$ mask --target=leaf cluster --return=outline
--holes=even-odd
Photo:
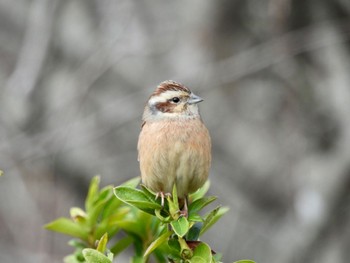
[[[114,192],[117,197],[124,202],[139,209],[146,213],[156,217],[163,227],[159,234],[151,244],[150,243],[144,252],[143,258],[147,258],[153,253],[157,258],[159,262],[167,262],[168,259],[172,262],[218,262],[219,255],[214,254],[209,245],[199,240],[200,236],[208,230],[222,215],[228,211],[228,208],[219,206],[214,209],[203,216],[199,213],[202,209],[217,199],[214,196],[204,197],[209,187],[209,182],[207,182],[204,187],[199,190],[195,193],[189,196],[190,204],[188,207],[188,216],[183,216],[179,202],[175,185],[173,190],[172,195],[168,195],[162,207],[161,201],[156,194],[149,190],[143,185],[141,185],[141,190],[126,186],[121,186],[114,188]]]
[[[135,178],[117,187],[107,186],[101,189],[99,187],[100,179],[97,175],[91,182],[85,204],[85,210],[74,206],[70,211],[70,218],[59,218],[46,225],[46,229],[62,233],[74,237],[69,244],[75,248],[75,252],[64,259],[65,263],[91,262],[110,263],[120,253],[132,245],[135,252],[130,262],[137,263],[148,262],[152,257],[155,262],[184,262],[189,263],[212,262],[220,262],[220,254],[215,253],[207,243],[201,241],[200,237],[228,211],[227,207],[218,206],[203,215],[203,209],[217,199],[212,196],[205,196],[209,187],[209,182],[196,192],[189,196],[188,214],[184,215],[181,209],[175,186],[171,195],[167,196],[163,205],[157,195],[143,185],[138,189],[140,178]],[[253,261],[241,261],[247,263]]]
[[[107,244],[109,240],[118,235],[124,230],[132,228],[130,221],[132,221],[142,217],[140,212],[119,200],[113,193],[113,186],[109,185],[101,189],[99,188],[100,180],[100,176],[95,176],[91,181],[85,203],[85,210],[74,206],[70,210],[70,218],[61,217],[45,225],[46,229],[71,236],[75,238],[68,243],[75,248],[75,252],[71,255],[65,257],[64,262],[68,263],[89,262],[104,262],[102,263],[112,262],[113,258],[133,243],[135,238],[131,235],[125,235],[120,238],[107,250]],[[136,187],[139,183],[140,179],[136,178],[124,183],[124,186],[131,187]],[[149,216],[148,220],[152,219]]]

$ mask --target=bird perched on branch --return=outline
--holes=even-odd
[[[179,83],[170,80],[160,83],[149,99],[145,107],[142,120],[143,121],[138,143],[138,156],[143,184],[155,192],[161,197],[163,206],[165,195],[170,194],[175,183],[177,190],[179,199],[183,200],[182,214],[187,215],[187,198],[188,194],[194,192],[198,189],[206,182],[209,172],[211,160],[211,142],[209,133],[203,122],[199,113],[198,105],[203,99],[191,92],[189,88]]]

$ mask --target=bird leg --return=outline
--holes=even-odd
[[[172,195],[169,193],[165,193],[161,191],[162,192],[157,192],[156,195],[155,199],[157,200],[160,196],[161,200],[161,206],[164,207],[164,201],[165,197],[168,197]]]
[[[181,217],[182,216],[183,216],[187,218],[188,216],[188,197],[187,194],[183,200],[184,204],[183,205],[182,210],[179,211]]]

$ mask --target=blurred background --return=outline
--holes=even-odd
[[[217,251],[222,252],[224,263],[246,258],[262,263],[335,262],[348,262],[350,239],[350,2],[345,0],[321,1],[286,0],[253,1],[249,0],[192,1],[68,0],[0,0],[0,168],[5,174],[0,180],[0,262],[58,262],[73,249],[66,244],[70,238],[41,229],[44,224],[60,216],[69,216],[70,206],[82,206],[90,178],[99,173],[102,178],[101,185],[117,184],[139,175],[136,147],[144,104],[158,83],[170,78],[183,83],[206,100],[200,105],[203,118],[211,133],[213,144],[213,157],[210,193],[219,197],[218,202],[232,209],[204,238]]]

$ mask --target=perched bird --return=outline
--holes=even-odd
[[[189,88],[179,83],[170,80],[160,83],[149,99],[144,109],[142,127],[139,137],[138,144],[138,156],[143,184],[155,192],[161,197],[163,206],[164,202],[164,196],[171,193],[175,183],[179,199],[184,199],[183,213],[187,216],[187,198],[188,194],[194,192],[202,186],[206,181],[208,177],[211,161],[211,142],[209,133],[203,122],[199,113],[198,105],[203,99],[191,92]]]

